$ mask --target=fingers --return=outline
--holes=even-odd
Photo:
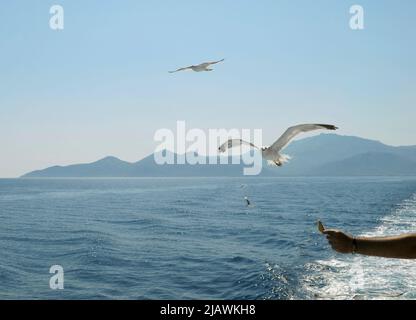
[[[325,229],[323,232],[323,234],[331,236],[335,236],[341,232],[340,230],[332,229]]]
[[[323,234],[327,235],[334,236],[338,234],[343,233],[339,230],[335,229],[325,229],[325,228],[321,221],[318,220],[318,230]]]
[[[353,238],[349,235],[340,230],[334,229],[325,229],[323,225],[319,220],[318,223],[318,228],[321,233],[325,235],[328,242],[332,249],[340,253],[351,253],[353,245],[352,244]]]
[[[325,228],[322,223],[322,222],[318,220],[318,228],[319,232],[324,233],[325,229]]]

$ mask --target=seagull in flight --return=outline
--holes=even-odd
[[[195,65],[190,66],[188,67],[180,68],[174,71],[169,71],[169,73],[174,73],[187,70],[191,70],[196,72],[213,71],[213,69],[209,68],[210,66],[224,61],[226,59],[222,59],[222,60],[211,62],[206,62],[195,66]]]
[[[281,154],[281,150],[287,146],[294,137],[301,133],[306,132],[323,129],[330,130],[336,130],[338,129],[335,125],[321,124],[301,124],[288,128],[284,134],[273,144],[269,147],[264,147],[260,148],[249,142],[244,141],[240,139],[231,139],[226,142],[219,147],[219,152],[222,153],[226,152],[226,150],[231,148],[243,145],[247,145],[256,149],[260,150],[262,153],[262,157],[267,160],[269,164],[279,166],[279,167],[290,160],[290,156],[283,154]]]

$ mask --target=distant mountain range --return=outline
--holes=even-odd
[[[260,176],[401,176],[416,175],[416,146],[396,147],[386,145],[381,142],[355,137],[332,134],[322,134],[317,136],[295,141],[283,151],[292,157],[291,161],[281,168],[264,165]],[[114,157],[107,157],[92,163],[50,167],[43,170],[33,171],[22,176],[22,178],[95,177],[205,177],[242,176],[245,164],[211,165],[159,165],[155,163],[153,154],[135,163],[126,162]],[[174,154],[175,159],[180,156]]]

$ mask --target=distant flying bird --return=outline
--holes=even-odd
[[[224,61],[226,59],[222,59],[222,60],[211,62],[207,62],[194,66],[194,65],[187,67],[181,68],[174,71],[169,71],[169,73],[174,73],[187,70],[191,70],[197,72],[209,71],[213,71],[213,69],[209,68],[210,66]]]
[[[224,153],[228,149],[239,146],[243,145],[247,145],[257,149],[262,152],[262,157],[270,164],[279,166],[279,167],[290,160],[290,156],[286,155],[280,153],[283,148],[287,146],[292,139],[297,135],[303,132],[307,132],[321,129],[334,130],[339,129],[333,125],[321,124],[301,124],[289,128],[274,144],[269,147],[264,147],[260,148],[249,142],[244,141],[240,139],[231,139],[222,145],[218,149],[220,153]]]

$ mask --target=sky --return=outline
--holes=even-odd
[[[340,127],[339,134],[358,136],[381,141],[391,145],[416,145],[416,41],[416,2],[412,0],[360,0],[352,1],[336,0],[255,0],[151,0],[98,1],[65,0],[45,1],[15,0],[0,2],[0,177],[16,177],[33,170],[55,165],[92,162],[109,155],[128,161],[136,161],[152,153],[158,144],[153,138],[157,129],[166,128],[175,130],[177,121],[186,121],[188,129],[231,128],[263,129],[264,144],[271,143],[289,126],[299,123],[331,123]],[[198,73],[189,72],[170,74],[166,71],[181,67],[226,58],[224,63],[216,65],[214,72]],[[349,8],[356,3],[364,8],[364,30],[351,30]],[[49,26],[51,5],[61,5],[64,9],[64,30],[54,31]]]

